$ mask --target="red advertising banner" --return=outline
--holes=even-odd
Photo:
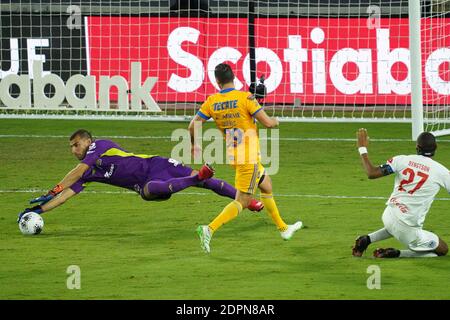
[[[365,18],[258,18],[256,22],[256,55],[258,76],[265,75],[268,92],[265,102],[292,103],[298,98],[302,104],[387,105],[410,104],[409,41],[408,18],[379,19],[376,24]],[[142,62],[142,82],[148,77],[158,77],[157,83],[150,93],[157,102],[201,102],[210,94],[216,92],[213,70],[218,63],[226,62],[231,64],[236,74],[236,87],[246,91],[250,82],[247,25],[247,19],[233,18],[120,17],[88,17],[89,66],[90,74],[99,77],[120,75],[130,80],[131,62]],[[450,92],[450,19],[422,19],[422,27],[424,104],[448,104]],[[111,89],[111,100],[117,94]]]

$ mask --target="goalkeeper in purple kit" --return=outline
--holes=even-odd
[[[146,201],[161,201],[168,200],[172,194],[193,186],[202,188],[209,189],[222,196],[234,199],[237,190],[225,181],[213,178],[214,170],[207,164],[203,165],[199,171],[194,170],[173,159],[152,155],[133,154],[128,152],[112,141],[108,140],[95,140],[87,130],[81,129],[71,135],[70,140],[71,151],[81,162],[73,169],[52,189],[48,193],[30,201],[30,203],[39,203],[39,205],[26,209],[19,214],[19,220],[26,212],[35,212],[39,214],[52,210],[83,190],[90,182],[98,182],[112,185],[135,191]],[[250,209],[254,211],[260,211],[264,208],[261,202],[253,200]]]

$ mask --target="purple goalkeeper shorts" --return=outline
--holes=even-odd
[[[151,199],[145,198],[143,193],[145,185],[149,182],[157,180],[160,181],[166,181],[175,178],[186,177],[191,175],[193,169],[189,167],[184,165],[180,162],[174,159],[156,156],[149,159],[150,171],[148,176],[148,180],[141,186],[141,192],[140,190],[141,197],[145,200],[167,200],[171,196],[161,197],[155,196]]]

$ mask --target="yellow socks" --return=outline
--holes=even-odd
[[[226,206],[220,214],[209,224],[209,227],[213,233],[218,229],[224,224],[228,222],[237,217],[239,213],[243,210],[242,205],[238,201],[234,200]],[[267,194],[261,193],[261,200],[272,219],[280,232],[285,231],[288,227],[281,217],[272,194]]]
[[[274,199],[272,194],[269,194],[261,193],[261,200],[263,203],[265,207],[279,231],[284,231],[286,230],[288,226],[286,224],[282,219],[280,215]]]
[[[209,224],[209,228],[214,232],[218,229],[224,224],[230,221],[236,217],[243,210],[242,206],[238,201],[234,200],[226,206],[220,214]]]

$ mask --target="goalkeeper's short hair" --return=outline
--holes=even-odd
[[[222,63],[216,66],[214,71],[215,77],[218,83],[223,84],[229,83],[233,81],[235,77],[233,72],[231,68],[228,64],[224,63]]]
[[[69,141],[73,140],[74,138],[79,137],[83,139],[89,139],[93,140],[93,138],[90,132],[84,129],[80,129],[76,131],[70,136]]]

